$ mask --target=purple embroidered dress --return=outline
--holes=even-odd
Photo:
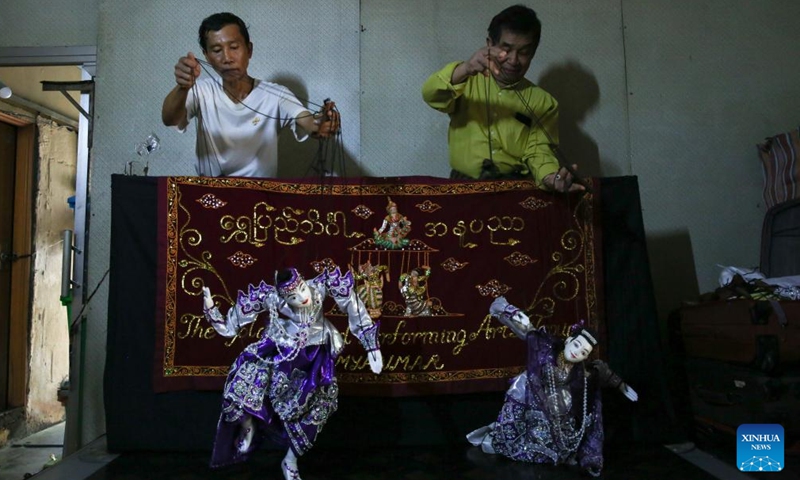
[[[513,379],[496,422],[467,434],[467,438],[473,445],[481,446],[484,452],[501,454],[514,460],[537,463],[578,465],[593,475],[599,475],[603,465],[602,447],[604,438],[601,397],[599,387],[607,381],[611,373],[608,367],[596,369],[597,361],[587,368],[582,361],[568,370],[558,367],[557,356],[563,351],[564,343],[550,336],[544,329],[527,329],[510,318],[520,309],[509,304],[502,296],[492,304],[491,313],[528,343],[528,358],[526,371]]]
[[[340,310],[348,315],[350,331],[357,337],[368,352],[378,350],[377,337],[378,324],[371,320],[364,305],[354,293],[352,272],[342,274],[337,267],[307,281],[311,295],[311,306],[292,310],[276,292],[275,288],[262,281],[258,287],[250,285],[247,293],[240,291],[235,304],[225,318],[216,307],[204,311],[206,318],[222,336],[233,337],[244,326],[254,322],[260,313],[272,310],[272,319],[259,340],[247,346],[232,365],[223,390],[222,409],[212,452],[211,467],[219,467],[246,460],[262,441],[266,440],[277,446],[289,448],[299,457],[310,449],[328,419],[337,410],[338,388],[334,369],[335,359],[344,346],[342,335],[323,315],[323,302],[328,295],[335,300]],[[244,422],[251,416],[254,421],[255,434],[251,443],[244,451],[240,448]]]

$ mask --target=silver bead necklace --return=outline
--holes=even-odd
[[[560,422],[553,425],[554,436],[561,449],[571,452],[576,451],[585,432],[587,421],[588,388],[586,371],[583,371],[583,413],[580,429],[572,433],[565,433]],[[547,398],[558,395],[556,388],[556,365],[548,364],[546,368],[546,373],[549,389],[549,394]],[[569,375],[569,371],[559,367],[560,372],[558,372],[559,379],[559,383],[563,384]]]

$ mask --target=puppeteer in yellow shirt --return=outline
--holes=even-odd
[[[451,168],[472,178],[480,178],[485,159],[491,159],[500,174],[506,175],[515,173],[521,176],[531,176],[540,186],[543,178],[558,171],[559,163],[550,145],[558,146],[558,102],[544,90],[525,79],[504,88],[499,87],[492,76],[473,75],[462,83],[454,85],[451,81],[453,70],[462,62],[453,62],[431,75],[422,87],[424,101],[433,108],[448,114],[450,118],[448,137],[450,161]]]

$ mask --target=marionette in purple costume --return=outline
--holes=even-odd
[[[603,466],[602,448],[604,439],[600,387],[609,386],[616,388],[630,401],[638,401],[638,394],[626,384],[601,360],[585,361],[598,342],[595,333],[580,324],[573,326],[569,337],[564,341],[552,337],[542,328],[533,328],[528,317],[518,308],[508,303],[504,297],[498,297],[491,306],[490,313],[528,343],[527,370],[513,379],[496,422],[467,434],[467,440],[487,453],[503,455],[517,461],[540,463],[576,465],[593,476],[599,476]]]
[[[280,467],[286,480],[300,480],[297,459],[311,448],[328,419],[338,407],[338,387],[334,369],[335,359],[344,347],[343,336],[323,315],[323,302],[328,295],[348,317],[350,331],[357,337],[365,349],[373,373],[380,373],[384,364],[378,343],[378,323],[372,321],[360,299],[355,294],[352,272],[342,274],[337,266],[306,282],[294,267],[276,274],[276,288],[262,281],[258,287],[250,285],[247,293],[239,291],[235,305],[223,316],[215,305],[210,290],[204,286],[204,312],[206,318],[220,335],[233,338],[243,326],[253,323],[261,312],[269,312],[269,324],[258,341],[247,346],[233,363],[224,386],[222,408],[212,454],[211,467],[218,467],[244,461],[264,440],[288,449]]]

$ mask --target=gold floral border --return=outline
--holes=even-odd
[[[430,195],[479,194],[529,190],[536,189],[536,183],[530,180],[514,180],[490,182],[451,183],[435,184],[352,184],[316,183],[291,183],[266,179],[257,180],[245,178],[176,176],[166,178],[169,187],[180,185],[189,185],[231,188],[242,188],[279,193],[289,193],[303,195],[354,195],[358,194],[373,195],[401,194],[408,195]]]
[[[166,270],[166,294],[163,371],[166,377],[201,376],[227,376],[229,366],[178,366],[174,365],[176,329],[176,305],[178,276],[177,253],[180,248],[181,229],[178,225],[181,193],[179,188],[182,184],[224,188],[244,188],[270,192],[312,195],[324,194],[343,195],[366,194],[382,195],[386,194],[427,195],[477,194],[536,189],[535,183],[527,180],[446,184],[420,184],[328,185],[316,183],[290,183],[268,180],[256,180],[241,178],[199,177],[167,177],[167,212],[166,231],[167,235]],[[562,235],[562,247],[567,251],[577,251],[574,257],[558,264],[544,279],[537,289],[536,298],[526,309],[529,313],[542,309],[536,307],[539,302],[552,302],[552,297],[539,295],[546,281],[554,274],[569,272],[570,276],[580,272],[584,278],[587,324],[597,329],[601,314],[598,310],[595,274],[593,211],[593,194],[584,194],[573,210],[572,215],[576,228],[568,230]],[[439,372],[384,373],[379,377],[365,373],[338,373],[339,380],[350,383],[392,384],[396,383],[441,382],[505,378],[520,371],[521,366],[508,368]],[[196,267],[215,271],[206,258],[191,258]],[[533,316],[547,317],[545,306],[545,313]],[[190,218],[186,218],[184,227],[190,223]],[[563,252],[553,252],[560,257]],[[577,286],[573,298],[578,294]]]
[[[357,384],[398,384],[443,382],[496,379],[507,379],[524,371],[524,366],[485,369],[438,372],[410,372],[392,373],[383,372],[379,375],[367,373],[336,372],[338,382]]]

